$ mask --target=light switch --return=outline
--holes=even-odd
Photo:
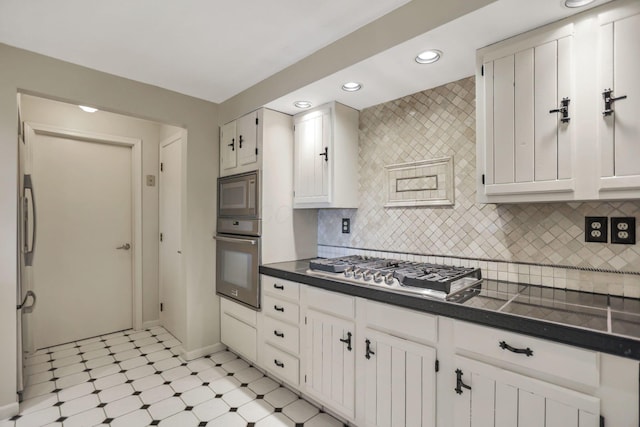
[[[146,185],[151,187],[155,186],[155,176],[153,175],[146,175]]]

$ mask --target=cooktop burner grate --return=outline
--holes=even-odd
[[[355,255],[345,257],[326,259],[315,259],[310,261],[309,265],[310,271],[319,271],[337,274],[341,273],[347,277],[361,278],[365,281],[381,282],[383,277],[390,281],[390,277],[395,278],[400,286],[435,290],[448,294],[452,292],[451,285],[467,277],[479,280],[482,278],[480,268],[439,265],[408,261],[369,257]]]

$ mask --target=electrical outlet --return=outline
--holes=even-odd
[[[620,244],[636,244],[636,224],[635,217],[611,217],[611,243]]]
[[[348,218],[342,218],[342,233],[345,234],[349,234],[350,232],[350,219]]]
[[[608,239],[608,217],[585,217],[585,242],[591,242],[606,243]]]

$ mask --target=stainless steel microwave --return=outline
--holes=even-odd
[[[260,219],[260,191],[258,171],[251,172],[218,178],[218,218],[251,219]]]

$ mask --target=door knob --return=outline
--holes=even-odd
[[[125,244],[120,246],[115,249],[122,250],[129,250],[131,247],[132,246],[128,243]]]

